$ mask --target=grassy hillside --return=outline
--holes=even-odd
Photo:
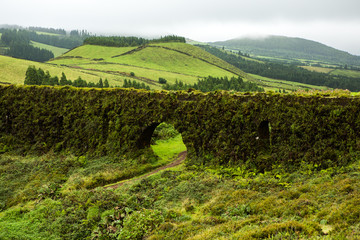
[[[305,89],[328,90],[330,88],[323,86],[318,86],[302,83],[294,82],[283,80],[276,79],[265,77],[263,77],[259,75],[253,74],[248,74],[251,76],[257,81],[257,85],[262,87],[266,89],[266,90],[277,91],[282,90],[282,91],[286,90],[295,91],[300,89],[304,90]]]
[[[66,73],[67,78],[73,80],[77,79],[79,76],[83,79],[94,83],[98,82],[101,76],[104,80],[106,77],[109,81],[110,85],[121,85],[123,81],[124,77],[112,74],[105,73],[89,72],[84,71],[79,69],[71,68],[42,63],[35,62],[26,60],[18,59],[0,55],[0,82],[4,83],[17,84],[24,84],[25,75],[27,68],[32,65],[38,68],[41,68],[45,71],[49,71],[52,76],[56,76],[61,77],[62,72]]]
[[[55,57],[61,56],[63,54],[68,51],[68,49],[56,47],[49,45],[36,42],[32,41],[31,40],[31,44],[35,47],[38,47],[39,48],[48,50],[52,52],[53,52]]]
[[[323,73],[327,73],[331,75],[339,76],[343,76],[353,78],[360,78],[360,71],[358,70],[343,69],[327,67],[321,67],[307,66],[303,66],[301,67],[311,71]]]
[[[279,36],[270,36],[262,38],[245,38],[233,39],[225,41],[211,43],[212,45],[229,49],[242,51],[253,55],[271,57],[283,59],[295,59],[293,60],[301,59],[321,61],[321,62],[339,64],[346,64],[360,66],[360,56],[355,56],[343,51],[338,50],[320,43],[314,41],[298,38],[294,38]]]
[[[53,60],[49,61],[49,63],[60,65],[64,65],[73,68],[84,69],[90,72],[105,72],[119,75],[152,84],[152,88],[160,88],[161,86],[158,82],[159,77],[164,78],[170,83],[174,83],[178,80],[189,83],[195,83],[201,77],[212,76],[219,77],[240,75],[249,80],[252,78],[240,70],[204,51],[197,47],[183,43],[157,43],[147,45],[144,47],[111,47],[88,45],[81,46]],[[132,72],[136,76],[130,76]]]

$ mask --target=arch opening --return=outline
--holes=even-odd
[[[269,121],[267,120],[261,122],[258,128],[258,137],[259,149],[263,151],[267,151],[270,150],[271,144],[271,126]]]
[[[260,140],[270,140],[270,122],[266,120],[264,121],[262,121],[259,126],[258,131],[258,135]]]
[[[140,136],[137,142],[137,146],[139,149],[143,149],[149,147],[150,147],[151,139],[154,132],[157,126],[161,124],[156,122],[154,123],[153,123],[147,127],[145,129]]]
[[[159,157],[161,161],[167,162],[172,160],[178,157],[180,153],[184,153],[187,149],[183,141],[181,133],[178,132],[173,125],[164,122],[159,124],[155,127],[150,140],[150,145],[155,155]]]

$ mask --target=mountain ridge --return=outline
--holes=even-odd
[[[259,56],[296,60],[297,59],[304,59],[334,64],[351,65],[360,66],[360,56],[353,55],[345,51],[339,50],[333,47],[328,46],[322,43],[315,41],[297,37],[290,37],[274,35],[268,35],[270,36],[256,38],[248,37],[244,37],[236,38],[224,41],[209,42],[210,45],[227,48],[233,50],[238,50],[252,55]]]

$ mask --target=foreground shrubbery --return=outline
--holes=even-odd
[[[145,237],[149,239],[296,239],[358,239],[360,235],[359,215],[360,165],[359,160],[350,166],[319,170],[317,165],[303,164],[295,173],[289,173],[281,166],[273,166],[271,171],[260,173],[250,169],[218,168],[211,169],[205,168],[181,167],[172,171],[165,171],[140,181],[128,183],[115,190],[99,188],[88,190],[85,185],[86,179],[78,176],[84,176],[102,178],[96,172],[115,172],[119,169],[130,171],[132,165],[139,165],[140,162],[124,161],[118,163],[113,159],[83,159],[75,157],[58,157],[49,155],[38,158],[26,158],[7,155],[1,155],[1,186],[0,239],[141,239]]]

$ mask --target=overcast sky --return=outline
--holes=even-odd
[[[232,0],[215,1],[211,0],[66,0],[0,0],[0,24],[15,24],[23,26],[36,26],[62,28],[67,30],[78,29],[85,29],[93,33],[100,33],[118,35],[156,36],[168,34],[174,34],[205,42],[226,40],[243,36],[283,35],[293,37],[299,37],[321,42],[332,47],[349,52],[360,56],[360,0]]]

